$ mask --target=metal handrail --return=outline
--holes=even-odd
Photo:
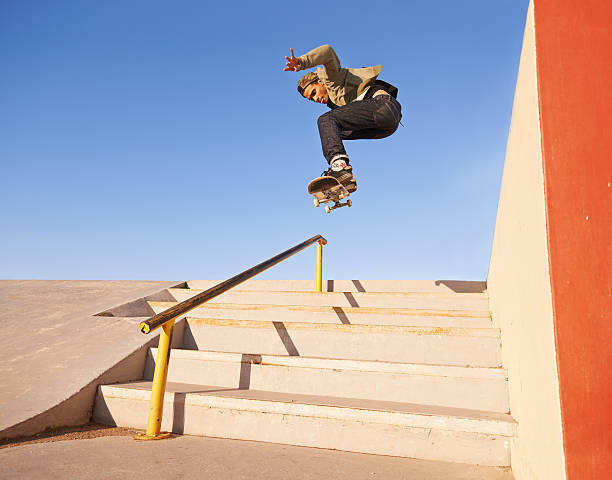
[[[257,275],[315,243],[324,245],[328,242],[321,235],[317,235],[263,262],[253,267],[238,274],[231,278],[212,287],[207,290],[176,305],[152,317],[146,321],[140,323],[140,328],[141,332],[147,334],[161,326],[168,321],[174,319],[251,278]],[[319,274],[320,270],[317,266],[317,276],[316,285],[317,291],[321,292],[321,277]],[[318,266],[321,262],[317,261]]]
[[[176,318],[238,285],[294,255],[312,244],[317,243],[316,288],[317,293],[322,291],[322,246],[328,243],[321,235],[317,235],[263,262],[180,303],[160,313],[141,323],[139,327],[142,333],[148,334],[157,328],[162,327],[158,344],[158,351],[154,374],[148,420],[146,433],[136,435],[135,439],[144,440],[161,439],[169,436],[169,432],[161,432],[161,423],[163,411],[163,406],[174,322]]]

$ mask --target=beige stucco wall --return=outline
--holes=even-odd
[[[553,317],[548,257],[544,186],[538,102],[533,2],[529,8],[517,82],[488,278],[488,287],[494,324],[501,328],[503,363],[508,372],[511,413],[518,423],[518,433],[512,445],[512,466],[516,480],[527,479],[553,480],[565,478],[565,472],[557,369],[555,351]]]

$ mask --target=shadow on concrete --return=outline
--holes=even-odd
[[[272,322],[283,344],[287,351],[290,356],[298,356],[300,355],[297,348],[290,337],[288,332],[287,332],[286,328],[282,322]]]
[[[240,375],[239,380],[239,390],[246,390],[250,389],[251,369],[253,364],[262,364],[262,359],[261,355],[255,354],[242,354],[241,363]]]
[[[175,392],[173,398],[173,418],[172,433],[179,434],[183,434],[185,425],[185,403],[187,392]]]
[[[343,292],[351,307],[359,307],[359,305],[354,296],[351,292]]]
[[[183,336],[183,340],[181,348],[191,350],[198,350],[199,348],[197,342],[195,338],[188,322],[185,322],[185,326]]]
[[[112,317],[150,317],[156,314],[150,306],[148,302],[150,301],[159,302],[177,302],[176,298],[166,289],[164,289],[151,295],[146,296],[103,311],[94,315],[95,316]],[[175,285],[169,288],[187,288],[187,284],[185,282]]]
[[[340,320],[342,324],[351,324],[345,312],[344,312],[342,307],[332,307],[334,311]]]
[[[87,439],[110,436],[131,436],[140,432],[135,429],[98,424],[93,422],[90,422],[83,425],[77,426],[59,427],[55,428],[51,427],[37,434],[33,435],[0,440],[0,449],[12,446],[16,446],[24,444],[43,443],[42,442],[76,440]]]
[[[486,291],[486,282],[468,281],[439,280],[435,280],[435,286],[443,285],[447,287],[451,290],[456,293],[482,293]]]

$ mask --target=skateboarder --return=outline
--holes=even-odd
[[[331,110],[318,117],[318,126],[324,156],[330,166],[321,176],[333,176],[351,193],[356,190],[356,182],[342,140],[385,138],[395,132],[401,119],[401,106],[397,100],[397,88],[377,78],[381,70],[381,66],[357,68],[342,68],[335,52],[330,45],[322,45],[303,55],[295,57],[292,47],[290,51],[290,57],[286,56],[286,67],[284,71],[299,71],[322,65],[316,71],[305,74],[298,82],[297,89],[304,98],[319,103],[326,104]]]

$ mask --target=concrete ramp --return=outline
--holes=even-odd
[[[6,438],[34,434],[51,427],[83,424],[90,420],[97,384],[141,379],[147,349],[157,344],[157,336],[138,335],[138,324],[149,312],[141,312],[138,307],[147,303],[141,299],[164,301],[171,300],[165,288],[181,286],[177,282],[137,281],[67,281],[1,280],[0,285],[0,323],[3,332],[0,341],[0,438]]]

